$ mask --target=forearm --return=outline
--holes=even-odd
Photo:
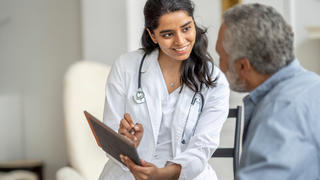
[[[160,168],[159,171],[160,178],[158,179],[178,180],[177,179],[179,178],[181,170],[181,165],[177,164],[173,163],[175,164],[172,164],[168,165],[163,168]]]

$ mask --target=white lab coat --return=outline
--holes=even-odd
[[[217,179],[216,174],[208,163],[211,156],[218,146],[219,142],[219,137],[222,126],[227,117],[229,105],[229,88],[228,83],[223,73],[215,66],[212,78],[218,77],[217,86],[212,88],[203,87],[202,92],[204,99],[204,106],[193,136],[192,131],[193,127],[196,123],[198,115],[198,107],[191,106],[192,98],[194,94],[192,90],[185,86],[182,91],[178,100],[172,123],[172,147],[173,159],[168,161],[180,164],[182,167],[179,179],[213,180]],[[158,56],[158,50],[156,50],[146,57],[142,68],[141,79],[141,86],[145,94],[146,99],[146,103],[138,104],[133,100],[133,96],[137,93],[138,83],[139,66],[144,52],[140,50],[122,55],[118,60],[116,60],[108,77],[106,88],[106,100],[104,114],[104,123],[109,126],[117,132],[119,127],[120,122],[125,112],[130,114],[135,123],[141,123],[144,128],[144,135],[137,150],[140,158],[152,163],[153,156],[155,156],[155,151],[160,127],[162,111],[161,110],[161,85],[162,77],[155,73],[156,63]],[[126,180],[134,178],[127,168],[115,160],[109,160],[106,165],[99,180],[120,179]],[[182,136],[190,106],[191,108],[187,128],[184,130],[188,138],[186,144],[181,144]]]

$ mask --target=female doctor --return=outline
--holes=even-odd
[[[228,113],[229,89],[226,78],[214,64],[212,59],[207,52],[207,38],[204,30],[198,27],[194,21],[193,13],[194,9],[193,3],[189,0],[148,0],[144,6],[145,28],[142,38],[142,49],[122,55],[119,59],[115,61],[108,77],[106,88],[106,100],[104,114],[104,123],[133,142],[137,148],[138,153],[141,159],[141,166],[137,165],[127,157],[122,155],[120,157],[125,166],[111,157],[100,176],[100,180],[119,179],[127,180],[134,179],[183,179],[212,180],[216,179],[216,174],[208,163],[211,156],[218,146],[220,132]]]

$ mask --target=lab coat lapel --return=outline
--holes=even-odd
[[[158,75],[157,68],[158,68],[156,62],[158,58],[158,51],[156,50],[146,57],[145,62],[142,68],[142,74],[141,79],[142,77],[141,84],[142,88],[145,93],[147,108],[148,114],[149,112],[149,117],[153,132],[153,136],[155,145],[156,145],[160,127],[162,115],[161,98],[162,91],[161,90],[161,84],[160,82],[162,81],[161,76]]]
[[[174,157],[177,153],[179,153],[181,149],[176,147],[181,143],[183,130],[186,122],[189,110],[191,106],[192,96],[193,98],[194,93],[191,89],[186,86],[184,86],[182,91],[179,97],[179,99],[177,103],[176,109],[174,113],[172,125],[172,143],[173,153]]]

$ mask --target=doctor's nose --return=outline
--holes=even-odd
[[[184,45],[185,41],[185,38],[183,34],[181,33],[177,33],[176,37],[175,38],[175,43],[174,41],[175,45]]]

